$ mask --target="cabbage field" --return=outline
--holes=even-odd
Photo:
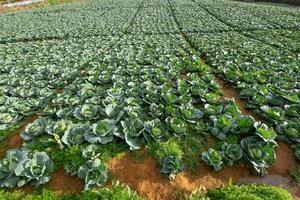
[[[293,159],[294,165],[287,165],[283,172],[270,174],[278,174],[290,180],[287,171],[296,166],[296,160],[300,159],[300,9],[296,7],[251,4],[219,0],[93,0],[82,3],[76,3],[13,13],[0,14],[0,187],[4,188],[49,187],[49,183],[55,179],[54,174],[60,171],[82,183],[82,190],[90,190],[99,186],[106,187],[113,180],[118,180],[136,190],[141,196],[151,199],[173,199],[160,190],[164,185],[180,181],[177,176],[187,173],[196,174],[194,179],[208,171],[213,176],[228,168],[247,170],[242,172],[252,177],[267,176],[278,160]],[[133,169],[123,170],[124,166],[148,165],[146,161],[154,161],[154,174],[161,177],[153,182],[148,181],[146,185],[152,194],[148,194],[145,187],[140,188],[144,177]],[[228,99],[224,86],[231,88],[237,94]],[[119,170],[111,170],[116,162],[123,162]],[[294,195],[300,194],[300,188],[294,188]],[[139,176],[140,183],[130,183]],[[286,149],[278,156],[276,152],[280,149]],[[59,181],[67,185],[63,175]],[[130,158],[138,164],[128,164]],[[234,177],[234,170],[226,178]],[[117,177],[125,173],[127,178]],[[199,188],[202,184],[195,184],[194,188]],[[185,193],[189,193],[192,189],[186,188]],[[242,102],[243,107],[234,101]],[[210,167],[203,171],[203,166]]]

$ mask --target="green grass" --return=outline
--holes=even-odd
[[[178,141],[179,145],[181,148],[183,152],[183,158],[185,165],[186,169],[194,174],[198,174],[199,170],[200,163],[201,159],[201,152],[203,152],[204,144],[203,136],[195,134],[190,133],[182,139]]]
[[[114,182],[111,188],[100,188],[89,191],[83,192],[79,194],[65,194],[61,196],[56,195],[55,193],[48,190],[44,189],[37,191],[32,194],[26,194],[25,192],[19,191],[10,192],[2,190],[0,190],[0,200],[142,200],[143,198],[139,196],[127,186],[122,184],[117,183],[119,182]]]
[[[200,192],[192,195],[187,199],[191,200],[292,200],[293,198],[291,194],[286,190],[278,187],[263,185],[240,185],[242,186],[234,185],[236,186],[231,186],[218,188],[208,191],[208,193],[204,194]]]
[[[65,194],[61,196],[56,195],[55,193],[45,189],[39,190],[31,194],[27,194],[21,191],[15,191],[11,192],[0,190],[0,200],[143,200],[144,198],[140,197],[136,192],[132,190],[127,186],[118,182],[113,182],[112,187],[106,188],[100,188],[89,191],[84,192],[77,194]],[[188,197],[184,197],[184,195],[180,193],[177,199],[196,200],[292,200],[293,198],[291,194],[287,190],[277,187],[273,186],[259,185],[242,185],[240,186],[236,185],[234,186],[230,186],[213,189],[207,192],[208,193],[198,192],[193,194]]]
[[[172,138],[165,142],[159,142],[149,143],[146,145],[146,149],[150,155],[159,160],[169,155],[172,155],[177,157],[181,159],[183,156],[183,152],[180,147],[177,140],[174,138]]]

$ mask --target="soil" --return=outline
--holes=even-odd
[[[84,181],[75,176],[68,175],[65,171],[64,168],[59,169],[59,170],[52,174],[52,178],[51,178],[50,182],[47,183],[46,188],[48,188],[50,190],[55,192],[56,194],[61,195],[67,193],[77,193],[82,191],[84,187]]]
[[[12,132],[5,140],[1,142],[0,155],[0,157],[2,157],[6,154],[7,150],[16,148],[20,148],[21,147],[23,142],[22,143],[22,138],[20,137],[20,133],[24,131],[27,124],[31,123],[39,117],[36,115],[34,115],[25,120],[25,123],[20,127]]]
[[[227,167],[219,171],[215,171],[203,163],[201,163],[198,175],[193,175],[187,171],[182,172],[176,176],[175,180],[170,180],[160,173],[158,161],[150,157],[146,157],[143,161],[140,162],[133,159],[130,153],[125,154],[122,158],[114,159],[110,162],[109,167],[110,174],[121,182],[126,184],[142,196],[150,200],[160,200],[179,199],[184,194],[188,194],[199,189],[204,191],[209,189],[226,185],[229,181],[231,179],[233,183],[239,183],[248,184],[246,183],[270,184],[286,188],[296,196],[300,196],[300,186],[292,187],[290,184],[291,178],[288,174],[288,170],[295,169],[297,165],[291,149],[286,143],[278,142],[279,146],[276,150],[277,159],[273,167],[268,170],[270,175],[265,177],[260,177],[252,175],[248,169],[242,164],[231,167]],[[142,150],[140,153],[145,154]]]
[[[59,88],[58,90],[57,88],[57,93],[60,94],[64,93],[64,88]]]
[[[217,78],[216,77],[216,82],[220,85],[223,92],[225,98],[233,98],[236,103],[241,111],[243,115],[251,116],[257,121],[262,121],[262,119],[258,116],[251,112],[246,106],[245,102],[238,97],[238,92],[233,89],[232,86],[231,86],[221,79]]]

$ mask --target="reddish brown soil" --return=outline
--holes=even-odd
[[[52,174],[52,177],[49,183],[47,183],[47,188],[59,195],[66,193],[75,193],[80,192],[83,190],[84,186],[84,182],[83,180],[78,178],[75,176],[68,175],[63,168],[59,169],[59,170]]]
[[[57,93],[60,94],[64,93],[64,88],[59,88],[58,90],[57,88]]]
[[[262,119],[258,116],[251,112],[246,106],[245,102],[242,100],[238,98],[238,93],[228,84],[224,81],[218,78],[216,78],[216,82],[220,85],[223,92],[225,98],[233,98],[236,103],[241,111],[243,115],[249,115],[253,117],[256,121],[262,121]]]
[[[152,158],[148,157],[142,162],[138,162],[133,160],[130,154],[126,154],[120,159],[113,159],[109,165],[109,170],[113,177],[128,185],[135,190],[141,195],[151,200],[158,200],[180,199],[183,193],[190,193],[193,191],[200,189],[205,190],[226,185],[231,177],[233,183],[237,183],[240,178],[255,178],[259,182],[260,178],[262,183],[265,181],[262,177],[253,176],[243,164],[231,167],[227,167],[217,172],[207,166],[203,163],[201,163],[198,175],[193,175],[186,171],[181,173],[176,176],[175,180],[170,180],[160,173],[157,161]],[[273,167],[269,169],[270,179],[272,179],[274,175],[279,175],[275,177],[286,177],[278,180],[284,180],[288,179],[291,180],[291,178],[288,174],[288,170],[296,168],[296,162],[291,149],[286,143],[279,142],[279,146],[276,151],[277,159]],[[300,195],[300,187],[292,187],[283,183],[273,183],[278,186],[284,184],[285,188],[289,189],[294,195]]]
[[[7,150],[16,148],[20,148],[22,145],[22,138],[20,137],[20,133],[24,130],[27,124],[31,123],[39,117],[36,115],[28,118],[22,126],[15,130],[10,134],[8,138],[7,138],[3,141],[1,143],[0,153],[0,157],[3,157],[5,154]]]

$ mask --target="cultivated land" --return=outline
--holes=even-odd
[[[0,156],[0,186],[4,188],[20,188],[27,193],[45,187],[59,195],[93,189],[99,186],[111,188],[104,192],[116,194],[122,186],[115,184],[116,180],[127,185],[141,196],[148,199],[180,199],[196,190],[206,191],[230,183],[265,183],[283,187],[296,196],[300,195],[300,186],[292,183],[291,171],[297,181],[297,162],[300,158],[300,9],[296,7],[286,7],[215,0],[101,0],[63,5],[0,15]],[[128,199],[139,198],[130,192]],[[262,195],[259,188],[250,189]]]

